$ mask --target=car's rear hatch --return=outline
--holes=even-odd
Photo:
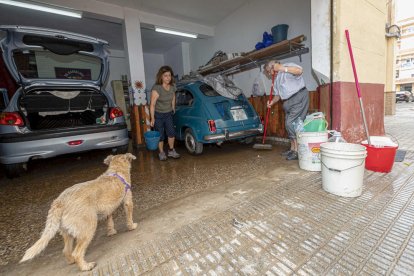
[[[109,71],[108,54],[106,47],[108,44],[106,41],[83,35],[49,29],[41,28],[17,26],[8,26],[2,25],[0,30],[6,32],[6,36],[0,43],[5,63],[11,74],[15,79],[25,90],[30,87],[35,86],[54,86],[59,85],[79,87],[80,86],[88,86],[101,87],[106,80]]]
[[[113,102],[101,88],[107,78],[109,65],[108,61],[107,42],[99,39],[78,34],[48,29],[16,26],[0,26],[0,30],[5,31],[8,35],[0,42],[5,62],[11,74],[22,87],[21,93],[15,103],[16,110],[1,116],[22,117],[23,126],[32,131],[45,131],[52,130],[66,132],[69,127],[75,132],[81,128],[99,128],[119,122],[124,123],[124,119],[120,110],[113,106]]]

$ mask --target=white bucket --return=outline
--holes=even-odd
[[[320,150],[320,144],[327,142],[328,138],[328,134],[325,130],[325,132],[301,132],[297,134],[298,150],[299,168],[310,171],[321,171]]]
[[[322,185],[324,190],[335,195],[347,197],[356,197],[361,195],[364,175],[365,159],[367,155],[366,147],[358,144],[344,143],[324,143],[320,145],[322,166]]]

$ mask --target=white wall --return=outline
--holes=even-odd
[[[166,65],[170,66],[173,70],[175,75],[178,75],[180,79],[182,77],[184,72],[183,61],[183,57],[182,44],[180,43],[175,46],[166,52],[164,54],[164,59],[165,65]]]
[[[144,53],[144,57],[145,77],[145,81],[147,86],[147,90],[150,90],[155,83],[156,79],[156,75],[160,67],[164,65],[164,55],[160,54]]]
[[[191,69],[192,71],[196,71],[199,67],[205,65],[210,59],[213,55],[215,51],[214,44],[214,38],[200,38],[202,39],[197,39],[193,41],[195,42],[190,43],[190,55],[191,59],[190,61]]]
[[[264,31],[270,32],[272,27],[278,24],[289,24],[288,39],[303,34],[309,39],[303,43],[310,48],[311,12],[311,0],[292,0],[288,1],[280,0],[262,0],[260,1],[250,1],[224,20],[216,25],[215,30],[215,37],[208,39],[198,40],[190,45],[191,59],[191,66],[192,70],[197,70],[199,66],[204,65],[218,49],[227,52],[247,52],[253,50],[257,42],[262,40],[262,35]],[[302,62],[300,62],[298,57],[283,60],[282,62],[294,62],[300,65],[304,68],[304,76],[307,87],[311,90],[316,90],[317,84],[311,73],[311,55],[309,53],[302,56]],[[250,95],[253,82],[258,73],[258,69],[254,69],[247,72],[241,73],[234,75],[234,81],[245,93],[248,97]]]

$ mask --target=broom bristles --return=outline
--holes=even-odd
[[[255,149],[257,149],[262,150],[260,149],[266,150],[270,150],[272,149],[272,145],[270,144],[256,144],[252,147]]]

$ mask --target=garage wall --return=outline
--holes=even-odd
[[[146,90],[150,90],[155,83],[156,77],[156,75],[160,67],[164,65],[164,55],[160,54],[146,53],[144,53],[144,66],[145,76]]]
[[[200,65],[204,65],[212,56],[218,50],[231,53],[238,52],[247,52],[253,50],[257,42],[262,40],[262,35],[264,31],[271,32],[271,28],[278,24],[289,24],[288,38],[292,38],[299,35],[303,34],[308,38],[305,42],[306,46],[310,47],[311,5],[311,0],[293,0],[289,1],[277,0],[263,0],[261,1],[250,1],[224,20],[215,26],[215,34],[214,38],[208,39],[199,39],[191,44],[191,66],[192,70],[196,70]],[[302,64],[297,57],[284,60],[282,62],[292,61],[301,65],[304,69],[304,76],[308,89],[315,91],[317,84],[311,73],[311,54],[306,54],[302,56]],[[234,80],[239,87],[242,88],[248,97],[251,93],[251,89],[254,79],[258,73],[258,69],[234,75]]]
[[[112,96],[114,94],[113,93],[111,85],[111,81],[114,80],[121,80],[121,76],[124,75],[128,75],[129,73],[128,68],[127,61],[124,54],[124,51],[116,50],[110,50],[109,61],[110,65],[110,69],[108,79],[105,88]]]
[[[164,59],[165,65],[169,65],[173,70],[174,74],[179,76],[179,78],[183,76],[183,71],[184,73],[183,66],[183,59],[182,44],[180,43],[175,46],[166,52],[164,54]]]

